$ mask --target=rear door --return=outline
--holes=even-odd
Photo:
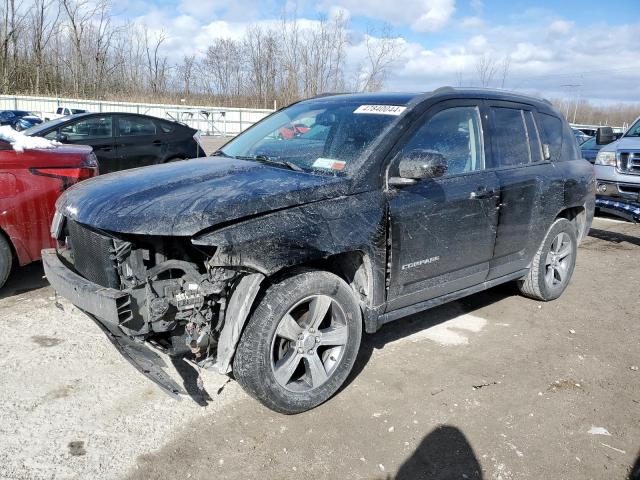
[[[490,265],[489,279],[497,278],[527,267],[535,249],[538,245],[538,235],[541,228],[546,230],[542,216],[544,207],[541,203],[549,186],[549,171],[554,166],[544,158],[539,129],[536,123],[534,109],[528,105],[505,102],[494,101],[488,103],[491,124],[492,160],[500,185],[500,193],[498,225],[494,255]]]
[[[493,253],[497,221],[498,180],[495,173],[486,169],[483,132],[485,128],[482,102],[471,99],[442,102],[433,107],[417,122],[417,129],[411,133],[390,167],[391,177],[397,169],[397,159],[414,150],[429,150],[441,153],[447,161],[447,171],[443,177],[420,180],[415,184],[389,191],[388,205],[390,218],[390,266],[387,310],[392,310],[436,297],[483,282],[486,278]]]
[[[161,130],[153,119],[144,116],[130,115],[116,115],[117,125],[116,142],[121,160],[122,169],[132,168],[156,164],[164,160],[167,147],[166,135]]]

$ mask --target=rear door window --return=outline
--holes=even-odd
[[[497,166],[502,167],[515,166],[527,164],[531,162],[531,153],[525,120],[524,111],[519,109],[499,107],[492,107],[493,129],[492,141],[493,151],[493,155]]]
[[[143,117],[127,116],[118,117],[118,124],[119,136],[133,136],[156,135],[156,127],[155,122],[151,119]]]

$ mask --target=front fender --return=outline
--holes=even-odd
[[[233,267],[246,267],[269,276],[283,269],[349,251],[362,251],[376,259],[384,259],[385,229],[385,210],[382,192],[368,192],[349,196],[345,196],[283,210],[237,223],[193,238],[192,243],[196,245],[216,247],[216,252],[209,262],[212,266]]]

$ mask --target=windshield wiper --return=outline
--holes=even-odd
[[[254,156],[236,156],[233,158],[244,160],[258,161],[259,162],[272,164],[276,165],[283,166],[292,170],[302,172],[305,170],[293,162],[286,161],[282,161],[274,160],[269,157],[265,155],[256,155]]]

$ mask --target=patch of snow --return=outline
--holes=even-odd
[[[469,343],[469,339],[465,332],[478,333],[487,325],[487,320],[483,318],[470,314],[464,314],[460,308],[453,305],[445,310],[440,310],[439,313],[453,318],[398,340],[398,342],[419,342],[427,339],[442,345],[447,346],[465,345]],[[455,316],[459,311],[459,315]]]
[[[602,427],[598,427],[592,426],[588,432],[587,433],[595,435],[602,435],[611,436],[611,435],[606,428]]]
[[[26,149],[48,149],[57,147],[61,143],[49,140],[45,138],[28,136],[21,132],[15,130],[9,126],[0,126],[0,140],[3,140],[11,144],[14,150],[18,152],[22,152]]]

